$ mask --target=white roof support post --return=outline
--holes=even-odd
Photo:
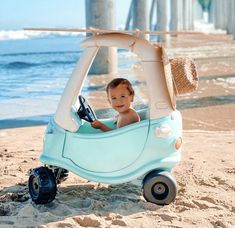
[[[79,123],[75,121],[72,117],[71,109],[73,104],[75,103],[78,95],[81,92],[82,86],[92,63],[98,51],[99,47],[90,47],[85,49],[83,54],[80,58],[69,80],[68,81],[63,94],[58,105],[58,107],[55,116],[55,122],[61,127],[67,130],[74,132],[78,130],[79,128]]]

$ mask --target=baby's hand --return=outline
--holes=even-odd
[[[100,129],[101,128],[103,124],[98,120],[94,120],[91,124],[92,127],[98,129]]]

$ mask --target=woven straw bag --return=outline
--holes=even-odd
[[[196,90],[197,89],[199,80],[195,63],[192,58],[184,57],[177,57],[170,60],[171,70],[173,77],[172,77],[174,85],[174,91],[176,95],[179,95],[191,92]]]

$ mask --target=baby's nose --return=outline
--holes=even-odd
[[[122,102],[122,100],[123,99],[119,98],[115,101],[119,104],[123,103]]]

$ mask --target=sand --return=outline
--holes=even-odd
[[[173,173],[178,185],[178,194],[174,202],[166,206],[159,206],[145,201],[142,195],[141,187],[128,183],[117,185],[106,185],[87,181],[71,173],[68,179],[59,185],[56,199],[48,205],[35,205],[30,199],[27,186],[28,174],[31,169],[42,165],[38,160],[43,144],[43,136],[46,126],[32,126],[24,127],[10,126],[0,130],[0,227],[134,227],[144,227],[148,228],[157,227],[180,227],[184,228],[199,227],[225,228],[235,227],[235,114],[234,83],[230,83],[235,73],[234,60],[231,56],[228,58],[210,57],[210,59],[200,56],[196,59],[201,80],[198,91],[192,94],[180,97],[177,102],[178,107],[182,114],[184,127],[183,136],[182,161],[174,168]],[[222,51],[215,48],[219,41],[215,43],[205,43],[209,46],[213,46],[216,50],[213,55],[220,53],[220,55],[231,54],[231,50],[235,47],[234,43],[227,47],[227,40]],[[194,41],[193,46],[198,42]]]
[[[38,159],[42,146],[43,134],[45,126],[0,130],[0,175],[1,179],[0,186],[0,227],[122,227],[231,227],[235,226],[235,156],[234,152],[235,144],[235,131],[219,131],[185,130],[182,160],[175,168],[173,174],[178,184],[178,194],[176,199],[172,204],[165,206],[159,206],[146,202],[142,196],[141,188],[130,183],[111,186],[90,182],[70,173],[69,178],[59,186],[58,194],[53,202],[47,205],[35,205],[29,197],[27,186],[28,172],[31,169],[41,165]]]

